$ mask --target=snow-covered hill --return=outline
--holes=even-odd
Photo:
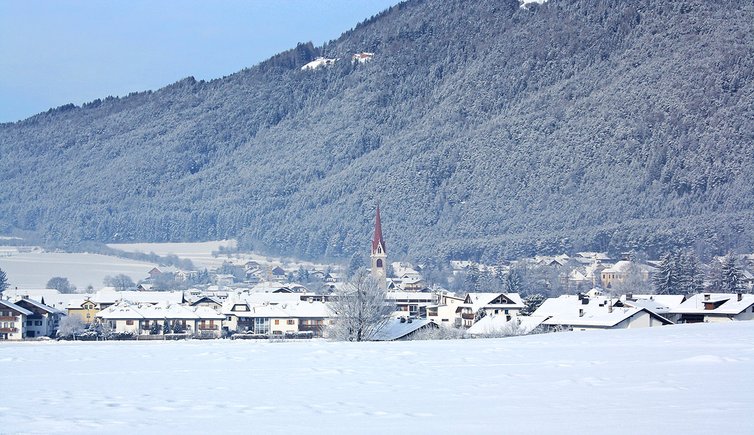
[[[281,343],[228,341],[75,343],[0,343],[0,381],[4,392],[0,397],[0,433],[145,433],[249,432],[256,433],[582,433],[748,433],[754,427],[752,377],[754,370],[754,321],[741,323],[688,325],[636,330],[552,334],[504,339],[378,343],[286,342]]]

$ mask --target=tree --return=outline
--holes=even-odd
[[[0,270],[0,294],[4,292],[8,287],[9,283],[8,282],[6,273],[1,269]]]
[[[511,269],[508,273],[504,278],[503,283],[503,291],[506,293],[520,293],[524,290],[523,279],[519,271],[515,269]]]
[[[64,277],[53,277],[47,282],[46,287],[50,289],[55,289],[62,293],[74,293],[76,289],[74,286],[72,286],[68,279]]]
[[[541,294],[533,294],[526,296],[523,300],[525,307],[521,310],[520,314],[525,316],[530,315],[536,311],[542,304],[546,298]]]
[[[386,324],[396,307],[386,297],[386,292],[371,275],[366,269],[360,269],[354,275],[350,282],[335,294],[329,305],[336,317],[335,322],[330,328],[330,337],[336,340],[351,341],[361,341],[370,340],[378,330]]]
[[[124,291],[135,288],[135,282],[127,275],[123,274],[119,274],[114,276],[106,276],[103,281],[105,286],[113,287],[119,291]]]
[[[653,280],[654,288],[656,294],[682,294],[682,278],[679,263],[680,253],[669,253],[662,257],[659,269]]]
[[[86,324],[84,322],[82,318],[76,315],[71,315],[69,316],[64,316],[60,321],[58,331],[58,336],[64,338],[74,338],[84,332],[86,328]]]
[[[360,269],[365,267],[365,262],[362,256],[358,253],[354,253],[351,257],[346,271],[346,278],[351,279]]]
[[[733,255],[729,254],[724,257],[722,263],[721,276],[722,286],[722,290],[727,293],[736,293],[741,291],[743,274],[740,268],[738,267],[736,259]]]
[[[169,319],[164,319],[162,331],[163,331],[163,334],[169,334],[171,331],[170,324],[168,320]]]

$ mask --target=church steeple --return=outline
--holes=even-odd
[[[375,222],[374,235],[372,240],[371,257],[371,274],[377,281],[381,287],[386,288],[387,284],[386,279],[386,265],[387,256],[385,244],[382,233],[380,210],[379,203],[377,206]]]

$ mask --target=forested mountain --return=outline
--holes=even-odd
[[[641,249],[655,254],[675,246],[700,246],[712,251],[753,248],[754,228],[754,6],[751,1],[555,0],[521,9],[517,0],[410,0],[364,22],[322,47],[305,44],[248,69],[208,83],[188,78],[159,90],[94,101],[81,107],[64,106],[0,128],[0,232],[30,230],[57,241],[178,241],[237,237],[247,246],[307,257],[342,257],[367,250],[376,202],[381,204],[385,236],[391,255],[417,258],[450,256],[493,261],[506,256],[588,249]],[[318,55],[340,59],[332,67],[303,72],[300,67]],[[372,62],[352,64],[352,53],[375,52]]]

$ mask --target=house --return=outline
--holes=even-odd
[[[148,272],[149,278],[149,279],[153,280],[159,277],[162,273],[162,271],[156,267],[154,267]]]
[[[315,336],[321,336],[325,327],[332,323],[332,315],[327,305],[321,301],[316,301],[312,298],[305,300],[301,300],[301,294],[250,294],[237,299],[226,301],[222,313],[225,317],[225,326],[228,331],[265,335],[280,336],[302,332],[307,332]]]
[[[224,316],[208,307],[188,307],[184,305],[163,303],[155,304],[135,304],[125,301],[121,301],[97,313],[97,320],[109,326],[116,333],[130,333],[136,335],[159,335],[164,334],[166,323],[169,330],[173,333],[181,333],[210,338],[219,338],[222,331]]]
[[[676,323],[679,317],[671,312],[680,306],[687,298],[683,295],[652,295],[628,294],[620,296],[620,300],[625,306],[639,308],[645,308],[666,318]]]
[[[66,310],[68,316],[76,316],[82,319],[83,322],[90,325],[96,318],[97,313],[101,310],[100,305],[92,300],[90,296],[84,296],[83,298],[71,300]]]
[[[219,286],[229,286],[233,285],[235,281],[235,277],[233,275],[227,274],[216,274],[214,277],[214,283]]]
[[[285,271],[285,270],[278,266],[275,266],[271,271],[271,279],[275,281],[282,282],[288,281],[287,280],[287,275]]]
[[[40,302],[30,299],[23,298],[15,302],[15,304],[28,310],[32,313],[26,317],[26,335],[28,338],[41,337],[54,337],[57,332],[61,318],[65,315],[62,311],[48,306]]]
[[[460,313],[462,327],[470,327],[474,321],[483,315],[479,311],[484,311],[484,315],[504,315],[508,321],[518,315],[519,311],[525,306],[519,294],[517,293],[468,293],[465,298],[463,303],[457,308],[457,312]]]
[[[648,282],[656,270],[652,267],[647,265],[636,263],[629,261],[622,260],[609,267],[602,270],[600,275],[601,283],[605,288],[611,288],[613,285],[625,282],[629,277],[630,274],[637,273],[639,278],[645,282]]]
[[[374,53],[368,52],[361,52],[352,55],[352,62],[361,63],[365,63],[372,60],[374,57]]]
[[[426,317],[427,312],[426,308],[430,305],[436,304],[436,300],[435,295],[431,293],[427,293],[411,291],[388,291],[386,294],[386,299],[392,301],[396,306],[396,312],[399,316],[418,317]]]
[[[734,294],[724,293],[701,293],[690,297],[676,308],[671,310],[671,314],[678,315],[680,323],[719,322],[735,321],[754,320],[754,295],[739,293]]]
[[[27,316],[33,315],[32,312],[7,300],[0,299],[0,340],[21,340],[26,338],[26,328]]]
[[[670,320],[645,308],[639,308],[626,306],[619,300],[602,296],[590,297],[583,295],[563,295],[557,298],[548,298],[530,317],[542,319],[541,324],[549,330],[573,330],[616,329],[650,327],[668,325],[673,324]]]
[[[438,300],[436,304],[431,304],[426,307],[427,314],[426,318],[433,321],[438,325],[444,327],[459,327],[461,324],[461,318],[458,309],[464,302],[466,298],[449,293],[442,293],[438,295]]]
[[[222,301],[219,300],[219,298],[211,296],[200,296],[192,301],[189,306],[196,307],[207,307],[212,309],[218,312],[222,309]]]

